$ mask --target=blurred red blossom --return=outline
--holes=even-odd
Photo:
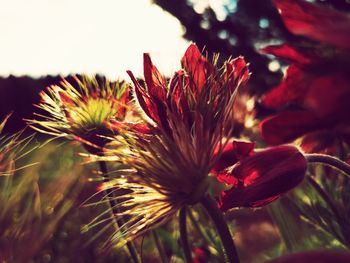
[[[262,49],[263,53],[272,54],[291,63],[282,82],[263,97],[262,102],[265,107],[280,111],[280,112],[263,120],[260,125],[262,136],[267,143],[274,145],[292,141],[299,137],[306,135],[300,144],[306,152],[322,151],[333,146],[337,139],[349,142],[350,134],[350,128],[348,114],[350,110],[350,72],[349,68],[350,48],[350,17],[346,14],[321,5],[300,0],[274,0],[276,5],[287,28],[294,34],[308,38],[309,42],[304,42],[267,47]]]
[[[210,254],[209,250],[205,247],[203,246],[199,246],[201,247],[195,247],[194,252],[193,250],[194,255],[193,259],[193,263],[204,263],[208,262],[210,258]]]
[[[296,147],[289,145],[283,145],[260,150],[253,151],[254,143],[234,141],[223,149],[223,153],[216,166],[212,172],[216,175],[218,180],[232,186],[229,190],[222,192],[221,198],[219,202],[219,206],[221,210],[225,211],[232,208],[245,207],[257,207],[265,205],[275,200],[282,194],[292,189],[296,186],[303,180],[307,167],[307,163],[302,153]],[[231,157],[229,162],[227,156]]]

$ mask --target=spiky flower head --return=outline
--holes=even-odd
[[[70,83],[64,78],[59,85],[53,85],[48,87],[46,91],[41,92],[41,101],[38,107],[46,113],[36,115],[43,118],[42,120],[30,120],[29,124],[38,131],[58,137],[66,137],[83,142],[91,151],[95,148],[104,146],[106,139],[102,136],[111,136],[116,130],[109,127],[110,121],[123,122],[127,115],[130,106],[129,95],[129,89],[127,85],[121,82],[113,82],[94,76],[84,75],[80,77],[74,77],[75,83]]]
[[[157,132],[153,134],[147,134],[131,131],[124,133],[126,147],[124,151],[113,152],[111,157],[117,159],[129,168],[119,172],[124,176],[115,179],[112,183],[104,184],[102,189],[113,188],[116,192],[118,188],[128,189],[125,194],[115,196],[119,204],[122,218],[128,214],[129,221],[114,238],[119,239],[121,235],[130,238],[168,219],[183,206],[197,203],[206,192],[208,185],[208,175],[218,157],[218,145],[222,144],[224,134],[230,120],[235,95],[238,87],[248,81],[249,75],[246,63],[242,57],[227,60],[220,69],[216,64],[217,56],[211,64],[200,52],[195,44],[191,44],[181,61],[183,67],[176,72],[169,82],[159,72],[153,64],[148,54],[144,54],[144,68],[145,86],[138,82],[130,71],[128,72],[135,86],[135,92],[139,105],[154,126]]]

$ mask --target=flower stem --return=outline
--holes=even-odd
[[[184,207],[180,209],[179,219],[180,237],[185,257],[186,263],[192,263],[191,250],[189,245],[187,232],[186,219],[186,207]]]
[[[336,168],[341,171],[348,177],[350,178],[350,165],[343,161],[335,157],[329,155],[321,154],[305,154],[305,157],[309,163],[322,163],[330,166]]]
[[[108,198],[109,204],[113,218],[114,216],[114,212],[117,213],[119,212],[117,208],[117,204],[113,197],[113,193],[111,189],[106,189],[105,192]],[[139,257],[136,249],[133,243],[129,242],[127,242],[127,248],[130,255],[134,263],[139,263]],[[109,182],[110,180],[108,174],[108,170],[107,165],[105,161],[98,161],[99,165],[101,173],[102,173],[104,183],[105,182]],[[117,224],[119,228],[125,224],[123,217],[119,219],[115,218]]]
[[[218,209],[216,203],[208,194],[201,199],[201,203],[208,212],[214,223],[218,232],[224,247],[225,252],[226,260],[227,263],[239,263],[240,261],[231,235],[227,224],[223,216],[222,212]]]
[[[151,233],[152,236],[156,245],[160,258],[162,263],[167,263],[168,261],[167,256],[165,252],[163,247],[162,246],[158,236],[155,230],[152,230]]]
[[[203,238],[207,243],[209,238],[210,239],[210,237],[208,237],[206,233],[205,234],[201,228],[200,224],[197,222],[201,220],[197,220],[193,215],[193,213],[189,210],[188,212],[187,210],[189,218],[192,224],[201,237],[202,238]],[[213,241],[212,239],[211,241]]]

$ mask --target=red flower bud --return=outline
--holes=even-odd
[[[281,146],[273,147],[256,153],[251,156],[245,158],[232,167],[231,171],[226,174],[227,177],[234,177],[237,181],[230,190],[223,192],[219,204],[220,209],[225,211],[231,208],[240,207],[256,207],[268,204],[279,197],[282,194],[292,189],[302,181],[307,168],[307,162],[302,153],[296,147],[289,145],[283,145]]]

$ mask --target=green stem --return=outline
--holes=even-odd
[[[187,232],[186,219],[186,207],[184,207],[180,209],[179,220],[180,236],[182,247],[184,252],[186,263],[192,263],[191,250],[189,245]]]
[[[113,194],[112,190],[108,188],[108,189],[105,190],[111,211],[113,218],[114,216],[114,212],[118,214],[119,210],[117,207],[117,204],[114,198],[113,199]],[[129,242],[127,242],[127,248],[132,259],[134,263],[139,263],[139,257],[136,249],[133,243]],[[108,170],[107,165],[105,161],[98,161],[99,165],[101,173],[102,173],[104,183],[105,182],[109,182],[110,180],[108,174]],[[120,229],[124,224],[125,223],[123,218],[118,218],[120,219],[115,218],[117,224]]]
[[[201,227],[198,222],[198,220],[194,217],[193,213],[189,210],[188,212],[187,210],[189,218],[192,224],[203,240],[204,239],[207,243],[209,238],[206,234],[205,234],[201,228]],[[211,241],[213,241],[212,239]]]
[[[155,230],[152,230],[151,233],[156,245],[160,258],[162,263],[167,263],[168,261],[167,256],[162,246],[158,236]]]
[[[329,155],[321,154],[305,154],[305,157],[309,163],[320,163],[328,165],[332,167],[336,168],[341,171],[348,177],[350,178],[350,165],[343,161],[335,157]]]
[[[218,209],[215,201],[208,195],[206,195],[201,199],[201,203],[203,206],[208,212],[215,225],[220,237],[224,247],[225,252],[226,260],[227,263],[238,263],[240,262],[237,251],[235,246],[227,224],[223,216],[222,212]]]

